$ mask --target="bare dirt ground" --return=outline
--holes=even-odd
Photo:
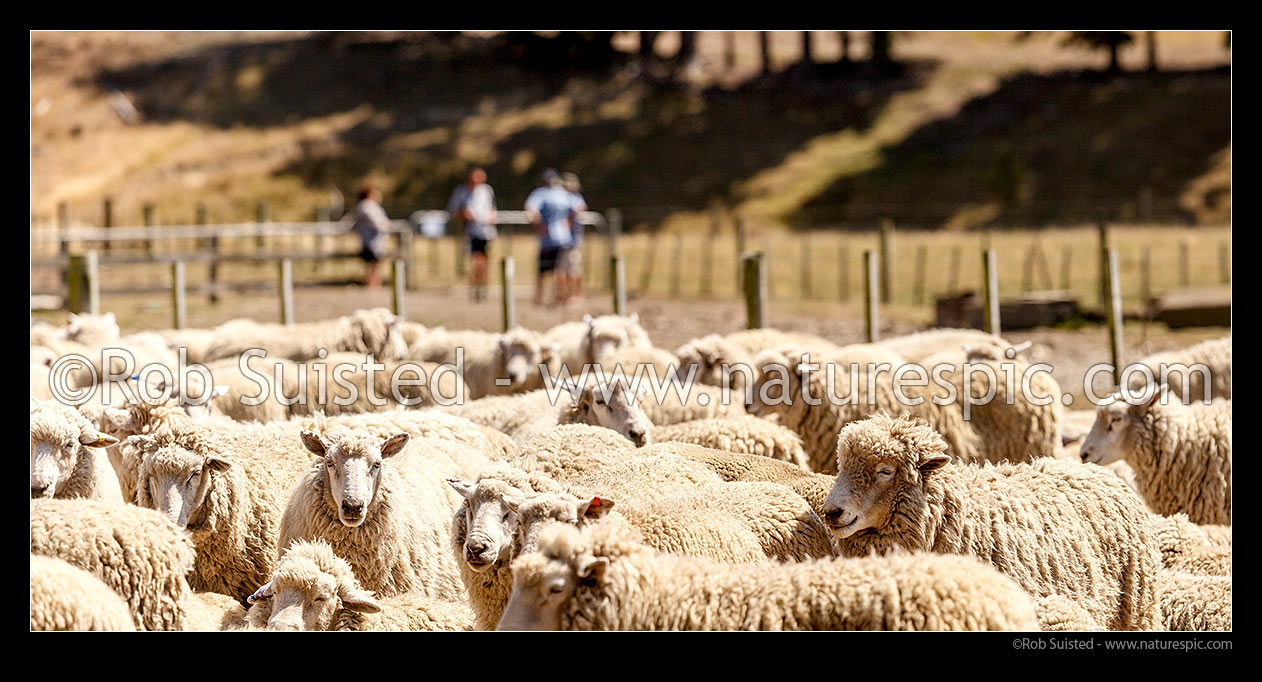
[[[745,328],[746,313],[740,300],[672,300],[656,298],[640,298],[629,301],[629,310],[637,314],[656,345],[670,350],[693,338],[712,333],[729,333]],[[1013,342],[1034,341],[1030,359],[1048,363],[1062,390],[1076,397],[1071,409],[1093,409],[1084,399],[1083,378],[1090,366],[1109,361],[1107,329],[1094,325],[1074,330],[1040,329],[1007,332],[1003,335]],[[461,287],[445,290],[411,291],[406,294],[406,317],[426,325],[497,331],[501,325],[500,301],[495,298],[475,304]],[[772,302],[768,317],[768,326],[814,333],[840,344],[863,342],[866,336],[860,307],[826,302]],[[297,322],[325,319],[347,314],[355,309],[391,305],[391,292],[386,288],[370,291],[356,285],[298,287],[294,295]],[[279,303],[273,292],[230,293],[213,306],[203,296],[190,294],[187,320],[191,327],[210,327],[240,316],[263,321],[279,320]],[[1123,362],[1132,362],[1152,353],[1187,346],[1231,333],[1227,328],[1171,330],[1159,324],[1148,325],[1147,334],[1139,323],[1128,323],[1124,331]],[[171,317],[166,300],[150,295],[107,295],[102,301],[102,310],[115,310],[125,333],[171,326]],[[539,307],[530,302],[531,289],[518,287],[517,323],[541,331],[566,320],[581,319],[586,312],[595,315],[613,312],[610,298],[601,294],[576,307]],[[883,318],[880,335],[887,337],[913,332],[925,327],[907,319]],[[1104,395],[1112,382],[1107,373],[1095,377],[1095,394]],[[39,312],[36,316],[57,323],[66,320],[63,312]]]

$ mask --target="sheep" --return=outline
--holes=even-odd
[[[671,441],[692,443],[730,452],[753,454],[791,463],[809,471],[810,464],[799,436],[789,429],[756,417],[746,416],[721,419],[705,419],[664,426],[655,426],[651,434],[654,441],[660,442]]]
[[[350,564],[364,587],[384,597],[415,591],[437,598],[458,598],[464,596],[458,570],[447,548],[452,516],[462,499],[447,483],[446,478],[466,476],[490,463],[476,451],[451,442],[421,438],[413,439],[405,432],[385,439],[335,426],[320,434],[304,430],[300,441],[317,459],[292,491],[280,525],[279,546],[287,549],[294,540],[324,540]]]
[[[639,373],[647,380],[652,375],[662,382],[675,378],[681,361],[671,352],[657,347],[640,345],[621,347],[604,355],[598,364],[606,377],[620,372],[623,376],[632,377]]]
[[[1040,631],[1096,631],[1103,630],[1081,604],[1063,595],[1055,594],[1036,599]]]
[[[204,362],[239,356],[247,350],[257,348],[265,350],[269,357],[303,360],[317,357],[319,350],[323,349],[330,353],[342,351],[373,355],[380,360],[394,360],[403,358],[408,350],[397,328],[398,318],[385,307],[366,310],[360,310],[341,318],[288,326],[277,324],[263,324],[248,322],[228,323],[217,329],[216,340],[206,350]]]
[[[633,456],[617,461],[608,461],[568,480],[567,484],[572,490],[585,491],[598,491],[603,494],[612,494],[624,502],[633,505],[650,502],[660,497],[692,491],[723,482],[721,477],[703,464],[679,456],[667,450],[641,450],[634,451]]]
[[[638,447],[649,442],[653,425],[638,400],[647,389],[641,388],[639,394],[633,394],[626,380],[614,377],[605,382],[595,381],[580,387],[570,384],[574,399],[568,408],[562,411],[557,424],[586,424],[602,426],[620,433]]]
[[[1162,404],[1166,391],[1164,385],[1148,400],[1132,406],[1115,393],[1112,402],[1098,406],[1096,421],[1080,449],[1082,461],[1103,465],[1124,459],[1134,470],[1142,497],[1153,512],[1166,515],[1184,512],[1193,523],[1231,525],[1231,406],[1229,401],[1206,405]]]
[[[60,356],[57,352],[49,348],[32,345],[30,349],[30,380],[31,398],[46,400],[54,398],[51,383],[51,367]]]
[[[690,384],[679,382],[672,384],[665,384],[659,397],[650,384],[648,392],[643,390],[638,401],[645,414],[654,425],[663,426],[701,419],[739,417],[746,415],[743,394],[727,391],[719,387],[694,382]]]
[[[547,431],[536,434],[522,440],[510,455],[508,462],[526,471],[536,471],[563,483],[633,457],[638,451],[630,441],[613,430],[585,424],[568,424],[554,427]]]
[[[98,346],[117,341],[121,338],[121,331],[115,313],[111,311],[100,315],[81,313],[68,313],[65,334],[65,339],[87,346]]]
[[[126,601],[136,627],[143,630],[181,630],[185,624],[185,604],[190,591],[186,575],[193,567],[194,547],[187,534],[160,513],[135,506],[82,499],[70,500],[33,501],[30,510],[30,553],[59,558],[98,577]]]
[[[262,423],[286,419],[290,414],[290,406],[281,401],[282,396],[286,399],[298,396],[297,378],[299,370],[297,363],[283,358],[268,358],[256,355],[246,356],[246,366],[253,374],[262,375],[265,387],[258,386],[259,377],[247,375],[241,366],[241,358],[226,358],[205,364],[212,377],[215,387],[222,387],[220,394],[210,400],[214,411],[236,421],[256,421]],[[259,399],[265,389],[268,397],[257,405],[248,404],[246,399]],[[277,385],[276,379],[278,364],[282,384]]]
[[[583,530],[555,523],[541,533],[538,552],[522,556],[513,563],[514,590],[498,629],[575,630],[979,630],[983,629],[1034,630],[1038,625],[1034,602],[1010,579],[969,557],[910,554],[842,560],[816,560],[802,563],[737,566],[720,564],[708,559],[657,553],[615,525],[597,524]]]
[[[454,405],[438,407],[432,410],[457,416],[496,430],[518,440],[554,427],[563,412],[573,402],[570,391],[559,391],[554,399],[545,388],[531,391],[505,396],[490,396]]]
[[[222,327],[211,329],[194,328],[184,329],[169,329],[159,330],[154,332],[166,340],[168,347],[178,355],[180,350],[183,349],[186,362],[202,364],[206,361],[207,352],[216,339]]]
[[[539,333],[520,327],[515,327],[502,334],[494,334],[478,331],[462,331],[431,334],[409,351],[409,358],[431,362],[455,364],[457,349],[463,349],[462,360],[463,377],[468,399],[476,399],[492,395],[504,395],[541,388],[544,384],[539,367],[543,364],[551,374],[556,368],[544,364],[554,356],[550,351],[545,359],[545,348],[550,346]]]
[[[134,631],[135,627],[127,603],[115,592],[97,577],[62,560],[31,554],[30,559],[30,630],[35,631]]]
[[[185,605],[186,614],[185,631],[220,631],[241,629],[247,625],[247,612],[238,599],[229,596],[212,592],[193,592]]]
[[[73,351],[85,357],[87,365],[73,367],[66,375],[68,384],[73,388],[84,388],[105,382],[112,376],[116,379],[132,376],[149,366],[161,366],[173,373],[179,368],[178,355],[168,347],[168,342],[160,336],[151,332],[141,332],[93,345],[85,345]],[[110,357],[105,357],[109,350]],[[104,365],[108,359],[109,366]]]
[[[1024,461],[1055,456],[1060,446],[1060,404],[1034,405],[1020,388],[1010,395],[1000,369],[992,382],[982,369],[969,373],[960,368],[927,375],[907,371],[901,382],[903,396],[917,405],[900,399],[895,388],[895,370],[905,363],[889,349],[874,344],[857,344],[823,357],[810,356],[814,370],[801,362],[806,358],[800,351],[782,347],[760,354],[756,362],[763,371],[755,381],[750,412],[760,417],[777,416],[780,423],[801,435],[813,471],[833,473],[832,455],[838,433],[844,425],[882,411],[894,414],[909,414],[926,420],[947,439],[951,455],[964,462]],[[1061,394],[1053,379],[1045,373],[1031,374],[1031,391],[1042,396]],[[970,419],[965,419],[965,390],[973,398],[966,403]],[[989,401],[982,400],[989,388],[995,392]],[[878,369],[883,363],[895,369]]]
[[[652,343],[647,333],[639,323],[639,313],[633,313],[629,316],[611,315],[604,315],[596,317],[585,315],[583,320],[587,327],[580,348],[583,363],[597,364],[603,361],[608,354],[620,349],[630,347],[652,347]]]
[[[303,430],[319,432],[335,427],[344,427],[360,433],[370,434],[384,438],[403,432],[415,438],[427,438],[448,441],[470,447],[482,453],[490,460],[503,460],[513,451],[515,444],[512,439],[493,428],[481,425],[457,416],[434,410],[410,410],[396,409],[380,412],[327,417],[318,414],[300,422]]]
[[[289,407],[289,415],[304,416],[320,411],[327,415],[350,414],[384,411],[400,406],[432,406],[439,400],[460,400],[465,392],[464,380],[455,371],[440,371],[438,363],[381,361],[356,353],[331,353],[326,358],[308,360],[296,366],[298,373],[293,383],[285,379],[286,390],[293,386],[293,393],[286,396],[287,401],[297,398]],[[368,387],[368,367],[372,368],[373,385]],[[431,385],[438,390],[439,396],[431,395]]]
[[[1157,381],[1168,385],[1172,393],[1178,400],[1186,402],[1206,400],[1205,372],[1174,367],[1180,365],[1190,367],[1196,364],[1203,364],[1209,369],[1208,398],[1231,399],[1231,336],[1219,339],[1210,340],[1185,348],[1154,354],[1139,360],[1136,364],[1148,367]],[[1147,378],[1141,372],[1133,372],[1129,377],[1129,386],[1133,392],[1142,390]],[[1161,365],[1166,365],[1168,370],[1163,377]]]
[[[1216,525],[1199,526],[1191,522],[1185,514],[1176,514],[1168,517],[1154,514],[1150,517],[1162,556],[1162,564],[1164,569],[1202,575],[1230,575],[1232,562],[1231,527]]]
[[[1209,576],[1162,570],[1159,576],[1158,593],[1162,622],[1166,630],[1177,631],[1232,631],[1232,580],[1230,576]]]
[[[560,484],[544,475],[498,464],[482,471],[475,480],[448,479],[449,484],[465,499],[452,520],[451,547],[472,606],[476,625],[479,630],[494,630],[512,591],[512,577],[509,565],[519,552],[516,529],[518,524],[516,513],[506,506],[504,497],[521,498],[536,493],[565,491]]]
[[[698,446],[672,443],[659,443],[645,449],[669,447],[675,454],[702,463],[718,474],[724,481],[764,481],[778,483],[791,489],[805,500],[818,515],[822,515],[824,502],[835,482],[835,476],[810,472],[792,464],[756,455],[735,453]]]
[[[335,554],[331,546],[323,541],[294,541],[280,559],[269,581],[252,595],[253,604],[248,615],[251,628],[284,631],[459,631],[472,629],[473,616],[468,606],[460,603],[436,600],[417,593],[406,593],[378,600],[359,584],[349,563]]]
[[[837,444],[838,477],[825,502],[823,518],[834,533],[843,556],[864,556],[898,546],[910,550],[974,555],[1012,577],[1035,598],[1059,593],[1080,603],[1097,623],[1119,630],[1151,629],[1157,625],[1156,576],[1161,561],[1147,513],[1139,499],[1115,477],[1091,468],[1046,458],[1026,464],[1003,463],[992,466],[952,466],[945,440],[929,426],[907,417],[877,416],[844,427]]]
[[[918,363],[936,352],[958,348],[962,345],[998,343],[1006,348],[1012,345],[1005,340],[980,330],[968,329],[937,328],[882,340],[878,344],[895,352],[910,362]]]
[[[293,445],[300,428],[295,423],[243,424],[231,423],[232,428],[222,429],[184,419],[147,435],[130,436],[124,443],[137,453],[136,504],[158,510],[192,534],[197,555],[189,581],[194,589],[225,594],[243,601],[269,575],[277,555],[278,528],[288,489],[299,479],[311,459]]]
[[[119,480],[105,453],[99,449],[119,443],[118,439],[110,435],[101,433],[87,419],[74,409],[54,401],[32,401],[30,415],[30,489],[32,498],[73,498],[80,497],[119,502],[123,501]]]
[[[728,386],[733,393],[743,396],[748,382],[753,376],[755,354],[773,347],[791,343],[800,348],[810,349],[812,353],[827,353],[839,347],[820,337],[804,333],[794,333],[771,329],[757,329],[738,332],[724,336],[713,334],[694,339],[680,346],[674,353],[679,359],[678,372],[681,377],[687,376],[691,368],[695,367],[694,380],[703,384],[715,386]]]

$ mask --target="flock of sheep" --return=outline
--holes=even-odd
[[[943,382],[906,389],[917,404],[896,398],[889,375],[803,373],[801,364],[946,366],[944,383],[959,394],[979,395],[965,364],[1024,363],[1021,346],[972,330],[933,330],[872,344],[838,345],[815,335],[763,329],[697,338],[672,351],[655,347],[635,315],[590,317],[541,332],[518,328],[502,334],[429,328],[376,309],[290,327],[236,319],[213,329],[155,331],[122,336],[113,316],[71,316],[67,326],[31,325],[31,629],[36,630],[603,630],[616,629],[795,630],[1231,630],[1231,476],[1230,337],[1144,360],[1208,365],[1212,403],[1115,402],[1090,412],[1065,410],[1051,374],[1034,374],[1032,393],[1057,397],[1046,405],[1004,384],[990,402],[945,401]],[[101,348],[126,348],[140,365],[204,364],[214,382],[184,391],[101,357]],[[118,390],[71,407],[54,398],[49,376],[86,389],[113,372]],[[636,366],[695,380],[688,392],[630,390]],[[391,389],[389,377],[401,365],[419,366],[439,380]],[[338,363],[361,363],[370,355],[386,369],[373,374],[353,367],[329,388],[328,375]],[[170,395],[163,401],[126,400],[141,383]],[[582,378],[551,392],[540,368]],[[58,375],[58,360],[73,354],[91,362]],[[252,405],[261,376],[267,377],[270,399]],[[809,400],[827,391],[858,396],[852,401]],[[463,372],[442,371],[463,348]],[[444,401],[461,389],[465,402]]]

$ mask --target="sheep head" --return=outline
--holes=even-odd
[[[622,347],[637,345],[648,345],[647,334],[639,324],[638,313],[633,313],[629,316],[605,315],[593,319],[589,314],[584,319],[588,327],[583,343],[587,362],[600,363],[603,358]]]
[[[397,434],[382,441],[376,438],[362,436],[349,431],[340,430],[321,436],[309,431],[301,432],[302,443],[311,453],[321,458],[322,478],[326,492],[342,524],[348,527],[357,527],[365,521],[380,488],[385,460],[403,451],[411,436],[405,433]]]
[[[823,520],[835,536],[844,539],[861,532],[884,529],[891,520],[895,509],[907,514],[914,507],[924,506],[924,477],[950,463],[946,441],[932,428],[909,417],[892,418],[886,415],[876,415],[866,420],[847,424],[839,434],[837,449],[838,476],[821,509]]]
[[[280,631],[332,631],[347,614],[370,614],[379,612],[381,608],[373,595],[360,587],[349,564],[335,554],[330,546],[322,540],[313,542],[298,540],[293,543],[278,563],[269,582],[249,597],[252,604],[248,616],[251,627]]]
[[[125,445],[140,452],[139,472],[136,487],[136,501],[141,506],[159,511],[179,526],[193,530],[201,530],[208,522],[204,509],[216,477],[228,471],[232,464],[207,432],[186,423],[179,423],[150,435],[135,435],[126,439]]]
[[[54,401],[32,401],[30,416],[30,481],[31,499],[52,498],[62,490],[80,464],[80,459],[93,456],[85,449],[89,447],[107,447],[118,442],[117,438],[99,432],[90,421],[75,410]]]
[[[557,522],[576,527],[602,518],[615,507],[615,501],[606,496],[594,495],[581,497],[562,492],[548,492],[505,501],[507,506],[516,516],[515,541],[519,554],[537,550],[541,530],[549,523]]]
[[[1168,391],[1167,384],[1161,384],[1150,399],[1134,405],[1127,403],[1120,393],[1112,395],[1113,399],[1108,405],[1098,405],[1096,419],[1079,450],[1083,462],[1105,465],[1124,459],[1129,454],[1138,449],[1144,430],[1141,425],[1148,418],[1154,407],[1158,406]]]
[[[540,534],[539,552],[519,557],[512,565],[514,581],[512,594],[496,630],[560,630],[565,609],[573,599],[577,590],[584,585],[598,586],[603,579],[610,563],[608,558],[596,555],[585,542],[584,534],[572,526],[558,523],[549,523]]]
[[[486,478],[473,482],[449,477],[448,483],[466,499],[463,508],[466,524],[466,533],[462,553],[463,559],[470,569],[476,572],[484,572],[496,566],[506,565],[515,555],[515,539],[518,523],[517,506],[525,500],[525,492],[503,481],[492,478]]]
[[[640,397],[647,394],[647,389],[641,385],[638,391],[632,391],[624,379],[613,378],[606,381],[593,381],[580,388],[572,384],[568,386],[575,400],[563,419],[564,423],[582,423],[611,429],[621,434],[638,447],[651,443],[650,434],[653,424],[639,403]]]

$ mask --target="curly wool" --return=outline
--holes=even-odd
[[[678,455],[704,464],[726,481],[762,481],[778,483],[792,490],[807,501],[816,514],[822,514],[824,502],[835,481],[833,476],[811,472],[791,464],[760,456],[730,452],[694,445],[663,443],[648,447],[670,447]]]
[[[457,405],[439,407],[434,410],[467,419],[480,425],[494,429],[514,439],[518,440],[555,427],[562,413],[572,404],[572,396],[568,391],[560,390],[555,405],[545,389],[539,389],[507,396],[489,396]]]
[[[581,581],[562,607],[561,630],[1033,630],[1038,626],[1033,602],[1014,582],[971,558],[919,554],[781,564],[725,565],[706,559],[658,553],[622,533],[613,525],[597,524],[581,532],[565,525],[545,530],[538,553],[521,557],[514,565],[515,590],[526,590],[550,562],[560,562],[575,572],[580,562],[596,556],[610,562],[599,580]]]
[[[1194,523],[1231,525],[1231,403],[1225,402],[1208,405],[1154,405],[1143,412],[1139,422],[1126,429],[1125,460],[1134,469],[1142,497],[1153,512],[1166,515],[1184,512]]]
[[[1036,598],[1059,593],[1080,603],[1097,622],[1118,630],[1153,629],[1157,619],[1155,584],[1161,561],[1145,507],[1118,478],[1098,470],[1046,458],[1027,464],[973,466],[950,463],[932,471],[920,472],[920,463],[947,450],[946,442],[932,428],[907,418],[893,419],[883,415],[846,426],[838,441],[839,487],[844,475],[852,486],[868,480],[879,464],[893,464],[895,485],[884,526],[862,530],[838,541],[842,555],[855,557],[886,552],[894,548],[973,555],[1013,578]]]
[[[1161,571],[1159,575],[1158,592],[1162,623],[1168,631],[1230,631],[1232,627],[1232,580],[1230,576],[1210,576],[1171,571]]]
[[[747,415],[721,419],[706,419],[655,427],[652,432],[653,439],[658,442],[673,441],[697,444],[710,448],[738,453],[757,455],[791,463],[809,471],[809,462],[800,437],[789,429],[762,419]]]
[[[580,352],[586,363],[598,364],[605,359],[597,356],[603,347],[615,350],[631,347],[652,347],[653,345],[646,330],[639,323],[638,313],[629,316],[605,315],[587,319],[587,329],[580,345]]]
[[[144,630],[182,630],[185,624],[185,604],[190,591],[185,575],[193,568],[194,550],[188,534],[157,512],[130,505],[79,499],[75,500],[45,500],[31,503],[30,553],[59,558],[99,578],[126,600],[137,628]]]
[[[30,630],[35,631],[134,631],[135,627],[128,605],[119,595],[97,577],[60,559],[33,555],[30,558]]]
[[[669,425],[701,419],[739,417],[746,415],[743,393],[735,391],[726,391],[721,387],[702,384],[694,382],[683,395],[683,387],[678,393],[672,388],[666,387],[660,403],[651,390],[639,398],[638,403],[653,424],[659,426]]]
[[[280,324],[263,324],[245,320],[232,321],[216,329],[216,339],[207,349],[204,362],[235,357],[254,347],[266,350],[268,358],[284,358],[298,361],[317,357],[320,349],[330,352],[351,352],[374,355],[380,360],[401,359],[406,352],[406,346],[397,328],[397,317],[384,307],[356,311],[350,315],[335,319],[318,321],[287,326]]]
[[[328,417],[317,415],[301,421],[302,430],[318,432],[340,427],[385,439],[399,433],[408,433],[411,437],[441,440],[466,446],[493,460],[503,460],[514,447],[513,441],[501,432],[454,415],[434,410],[409,410],[398,409],[381,412]]]
[[[1045,631],[1095,631],[1104,630],[1079,603],[1063,595],[1056,594],[1041,597],[1036,600],[1040,630]]]
[[[456,631],[472,629],[473,619],[468,606],[460,603],[438,600],[416,593],[405,593],[377,600],[381,610],[374,614],[359,613],[346,608],[339,600],[326,629],[330,631]],[[357,592],[363,591],[349,563],[337,555],[329,544],[323,541],[296,541],[280,559],[269,582],[275,590],[283,586],[301,588],[318,583],[322,575],[332,578],[338,588],[334,592],[334,600],[342,588],[349,588]],[[251,606],[247,616],[249,627],[256,629],[266,629],[272,613],[271,599],[261,599]]]
[[[212,592],[192,592],[185,605],[186,613],[185,631],[222,631],[240,629],[246,625],[246,610],[238,600],[230,596]]]
[[[124,500],[120,482],[104,451],[82,444],[81,437],[95,437],[97,430],[85,416],[69,406],[50,400],[32,404],[30,415],[30,441],[32,454],[38,443],[45,443],[57,448],[70,445],[71,459],[65,463],[70,473],[61,475],[56,483],[54,497],[60,499],[87,498],[120,503]]]
[[[1208,367],[1210,374],[1210,398],[1231,398],[1231,336],[1210,340],[1185,348],[1154,354],[1139,360],[1137,364],[1147,365],[1152,371],[1154,378],[1167,384],[1172,394],[1182,400],[1186,379],[1189,401],[1203,401],[1205,397],[1205,378],[1203,373],[1198,371],[1180,372],[1171,372],[1163,379],[1160,374],[1161,364],[1172,365],[1180,364],[1189,366],[1200,363]],[[1134,373],[1130,376],[1131,388],[1137,390],[1142,388],[1145,379],[1140,373]]]
[[[464,559],[464,547],[468,534],[470,500],[466,498],[454,515],[452,520],[451,549],[460,570],[460,576],[470,600],[477,630],[493,630],[509,599],[512,589],[512,573],[508,562],[496,562],[481,572],[473,571]],[[475,495],[495,495],[501,498],[506,494],[515,493],[524,496],[548,492],[565,492],[561,484],[540,473],[527,471],[504,464],[493,464],[481,472],[477,478]],[[510,560],[518,555],[517,534],[512,532],[514,546],[510,551]],[[509,519],[515,526],[516,518]]]
[[[1231,575],[1232,557],[1231,527],[1218,525],[1199,526],[1192,523],[1186,515],[1180,513],[1168,517],[1154,514],[1150,517],[1161,553],[1163,569],[1202,575]]]
[[[408,350],[408,358],[436,363],[456,364],[456,349],[463,349],[464,381],[467,399],[474,400],[488,396],[507,395],[542,388],[543,379],[538,368],[542,364],[547,364],[544,351],[549,345],[540,333],[520,327],[515,327],[502,334],[471,330],[432,332]],[[517,354],[523,358],[526,373],[520,382],[509,375],[509,358]],[[510,383],[503,385],[496,380],[508,379]]]
[[[425,438],[410,439],[403,451],[383,463],[376,495],[368,503],[363,523],[356,527],[347,527],[339,518],[323,459],[312,464],[292,491],[280,525],[279,547],[287,548],[296,540],[324,540],[353,568],[364,587],[386,597],[418,590],[432,597],[455,598],[463,596],[458,570],[446,546],[450,536],[452,516],[463,499],[447,484],[447,478],[467,476],[489,463],[475,451],[448,441]],[[381,439],[342,427],[330,428],[321,437],[353,453],[381,447]]]
[[[554,427],[546,431],[520,441],[507,461],[517,467],[529,471],[537,471],[562,483],[573,480],[587,473],[634,457],[637,451],[631,442],[613,430],[585,424],[568,424]]]
[[[276,561],[278,529],[288,491],[311,461],[299,444],[300,425],[290,421],[265,424],[232,423],[231,428],[220,428],[193,421],[177,421],[140,441],[129,439],[140,451],[136,504],[153,509],[155,504],[146,481],[157,473],[197,466],[206,456],[215,454],[233,463],[226,471],[206,470],[210,478],[202,506],[189,518],[188,527],[196,547],[196,560],[189,581],[193,589],[229,595],[243,602],[265,579]]]

